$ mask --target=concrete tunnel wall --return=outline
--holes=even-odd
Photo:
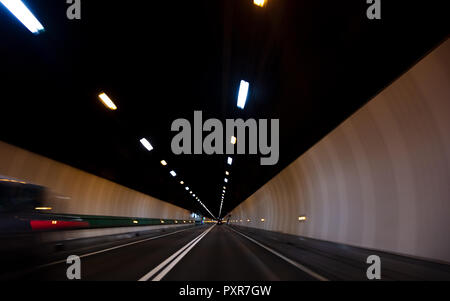
[[[450,41],[448,40],[426,57],[284,170],[231,212],[233,220],[237,220],[240,225],[386,251],[446,262],[450,262]],[[307,216],[305,223],[298,220],[300,216]]]
[[[152,197],[80,170],[19,148],[0,141],[0,175],[16,178],[27,182],[47,187],[51,193],[47,205],[53,208],[52,212],[63,214],[77,214],[147,218],[179,219],[177,220],[189,219],[190,215],[189,211]],[[64,198],[55,198],[59,196]]]

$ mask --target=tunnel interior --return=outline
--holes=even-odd
[[[0,2],[0,55],[4,58],[0,67],[0,256],[0,280],[46,280],[213,281],[450,280],[450,239],[448,235],[450,200],[450,47],[444,10],[432,3],[412,4],[407,1],[383,2],[381,7],[361,1],[226,1],[155,1],[129,5],[105,0],[61,2],[7,0]],[[68,275],[68,257],[82,262],[82,275]],[[15,14],[18,8],[26,9],[33,17]]]

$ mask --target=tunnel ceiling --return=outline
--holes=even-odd
[[[194,110],[201,110],[205,118],[256,118],[278,118],[280,122],[280,160],[276,166],[260,166],[260,156],[235,156],[223,212],[229,212],[317,142],[440,43],[447,35],[443,15],[438,17],[432,3],[413,4],[409,1],[383,1],[381,21],[369,21],[366,17],[367,1],[270,1],[264,9],[254,6],[251,0],[231,1],[82,1],[82,17],[80,21],[66,19],[67,1],[43,1],[25,1],[46,28],[46,32],[34,37],[0,5],[1,103],[1,122],[0,139],[193,211],[203,210],[178,182],[184,180],[214,214],[218,215],[226,165],[226,155],[173,155],[170,146],[174,134],[170,128],[174,119],[185,118],[193,122]],[[250,95],[244,111],[236,107],[238,85],[242,78],[250,82]],[[108,111],[96,97],[101,92],[106,92],[118,106],[118,111]],[[155,149],[148,153],[138,142],[143,137],[147,137]],[[168,172],[173,169],[179,174],[175,180]],[[164,168],[159,162],[164,159],[170,164]]]

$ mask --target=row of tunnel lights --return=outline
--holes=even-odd
[[[219,212],[219,216],[218,214],[219,219],[220,219],[222,211],[223,205],[224,200],[227,187],[224,184],[222,194],[220,207]],[[225,175],[228,176],[224,179],[225,184],[229,183],[228,182],[228,178],[227,177],[230,176],[230,172],[229,171],[225,171]],[[234,160],[230,157],[228,157],[227,162],[227,164],[231,166],[233,161]],[[233,136],[231,140],[231,142],[232,144],[236,144],[237,139]],[[233,142],[234,140],[234,143]]]
[[[240,84],[237,107],[244,109],[247,100],[249,89],[249,83],[243,80],[242,80]],[[117,110],[117,107],[111,99],[110,99],[106,93],[100,93],[99,98],[103,103],[107,107],[112,110]],[[188,191],[211,216],[216,219],[216,218],[211,212],[201,201],[196,194],[192,192],[188,186],[185,186],[186,191]],[[152,151],[153,147],[149,141],[145,138],[141,138],[140,142],[148,151]],[[223,186],[223,190],[220,208],[218,217],[220,218],[222,212],[223,204],[225,197],[226,190],[226,186],[227,185]],[[228,176],[230,176],[230,171],[224,172],[227,177],[223,178],[226,185],[229,181]],[[230,142],[234,145],[237,143],[237,138],[233,135]],[[233,162],[233,158],[229,157],[227,159],[227,164],[231,166]],[[173,170],[171,170],[170,173],[172,177],[176,177],[177,173]],[[160,163],[164,166],[168,165],[167,161],[163,160]],[[181,186],[185,184],[184,181],[180,181]]]
[[[244,109],[246,103],[249,90],[249,83],[243,80],[240,82],[240,86],[237,105],[240,109]],[[223,189],[223,193],[222,193],[220,206],[219,213],[219,218],[220,220],[221,216],[226,190],[226,186],[224,186]],[[265,7],[266,1],[264,0],[253,0],[254,5],[261,7]],[[235,145],[237,143],[237,139],[234,135],[231,138],[231,144]],[[230,157],[229,156],[227,161],[228,165],[232,165],[232,158]],[[230,175],[228,171],[224,172],[228,177]],[[228,183],[228,178],[225,178],[225,183]]]
[[[108,108],[113,111],[117,110],[117,106],[114,103],[106,93],[101,93],[98,97],[104,105]],[[200,199],[197,194],[194,193],[186,184],[182,179],[179,183],[182,185],[185,185],[185,190],[189,192],[189,193],[214,219],[215,217],[211,212],[204,204]],[[140,142],[148,151],[152,151],[154,148],[151,144],[146,138],[141,138]],[[161,160],[160,162],[162,166],[167,167],[169,163],[165,160]],[[176,178],[177,174],[175,170],[172,170],[169,172],[172,177]]]
[[[298,216],[298,221],[302,222],[306,222],[307,221],[307,217],[305,216],[300,216],[299,218]],[[237,219],[239,220],[230,220],[231,223],[240,223],[245,222],[241,219],[242,220]],[[266,219],[265,218],[261,218],[260,221],[262,222],[266,222]],[[251,222],[251,220],[249,219],[245,220],[248,222]]]
[[[207,207],[203,204],[198,196],[186,185],[185,188],[185,190],[189,192],[190,196],[191,194],[192,196],[214,219],[215,217]],[[173,170],[171,170],[170,173],[173,178],[177,177],[177,173]],[[163,159],[160,163],[164,166],[168,166],[168,163],[164,160]],[[182,179],[179,183],[182,185],[185,185],[185,183]]]

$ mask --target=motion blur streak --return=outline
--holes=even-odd
[[[1,3],[21,22],[33,33],[37,34],[45,29],[42,25],[31,12],[23,3],[22,1],[18,0],[0,0]]]

